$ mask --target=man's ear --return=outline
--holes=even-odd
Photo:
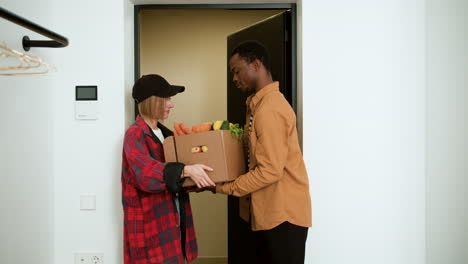
[[[255,70],[258,71],[263,67],[263,65],[261,61],[257,59],[255,59],[252,63],[254,67]]]

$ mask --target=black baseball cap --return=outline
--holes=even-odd
[[[139,79],[135,83],[133,87],[132,93],[132,97],[139,103],[151,96],[166,97],[170,97],[182,92],[185,90],[185,86],[170,85],[162,76],[155,74],[150,74],[148,75],[144,75]]]

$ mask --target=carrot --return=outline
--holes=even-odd
[[[212,130],[212,124],[210,123],[205,123],[201,124],[202,128],[201,126],[201,132],[206,132]]]
[[[179,136],[178,132],[176,131],[178,130],[174,130],[174,134],[173,132],[174,136]]]
[[[185,134],[181,128],[181,124],[176,122],[174,122],[174,129],[178,136],[182,136],[185,135]]]
[[[210,123],[202,123],[204,124],[200,124],[192,127],[192,131],[195,133],[206,132],[211,130],[212,128],[212,124]]]
[[[189,134],[193,134],[193,131],[185,126],[183,123],[180,123],[180,127],[184,134],[188,135]]]

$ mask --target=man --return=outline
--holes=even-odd
[[[234,181],[222,184],[216,186],[216,192],[240,197],[241,217],[245,220],[251,222],[251,227],[255,234],[258,256],[261,263],[276,264],[289,264],[304,263],[305,245],[308,229],[311,225],[311,205],[309,191],[308,178],[298,140],[295,114],[290,105],[279,90],[279,83],[273,81],[270,69],[268,54],[263,46],[256,42],[245,42],[233,50],[229,63],[230,69],[233,74],[233,83],[244,92],[254,93],[247,99],[247,120],[244,132],[244,140],[247,144],[248,172],[240,176]]]

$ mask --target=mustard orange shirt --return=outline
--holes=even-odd
[[[311,201],[309,191],[308,177],[298,139],[295,113],[279,89],[279,82],[272,82],[247,99],[247,121],[244,130],[244,141],[247,145],[249,160],[249,171],[231,182],[216,186],[216,192],[241,197],[240,202],[241,216],[245,221],[251,220],[252,230],[269,230],[286,221],[299,226],[311,227]]]

